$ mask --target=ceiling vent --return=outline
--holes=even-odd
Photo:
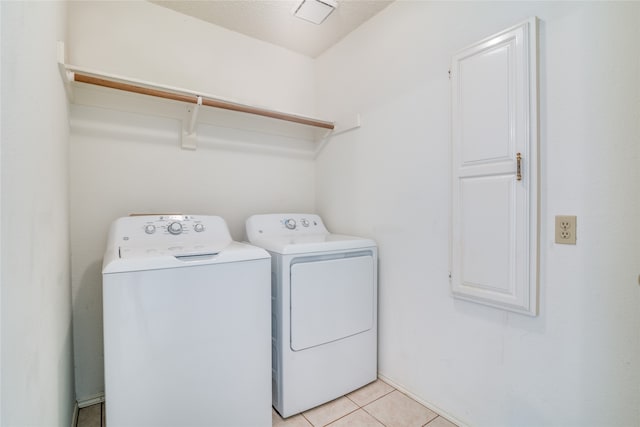
[[[337,6],[337,1],[333,0],[304,0],[295,8],[294,15],[297,17],[316,24],[321,24],[333,11]]]

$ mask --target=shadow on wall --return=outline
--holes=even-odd
[[[102,291],[102,258],[91,263],[84,272],[80,281],[73,299],[73,307],[74,325],[73,329],[74,339],[74,351],[76,372],[83,372],[83,377],[75,377],[76,389],[76,398],[80,402],[103,396],[104,390],[103,320]]]
[[[75,401],[75,389],[74,391],[75,378],[73,351],[73,329],[72,318],[70,315],[64,338],[64,342],[61,347],[61,353],[59,354],[57,366],[57,384],[56,382],[57,394],[60,396],[69,396],[71,400],[68,407],[62,407],[58,408],[61,413],[57,419],[64,419],[73,409]]]

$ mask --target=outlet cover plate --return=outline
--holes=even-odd
[[[576,236],[577,226],[576,228],[577,216],[559,215],[555,217],[555,243],[562,244],[569,244],[576,245]]]

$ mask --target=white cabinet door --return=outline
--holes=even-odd
[[[452,84],[452,259],[451,281],[453,296],[530,315],[537,315],[537,213],[538,205],[537,170],[537,75],[536,18],[532,19],[481,41],[454,55],[451,72]]]

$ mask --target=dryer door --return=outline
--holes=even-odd
[[[334,341],[363,332],[372,328],[374,319],[374,263],[372,255],[345,258],[316,260],[294,263],[291,267],[290,287],[291,295],[290,337],[292,350],[297,351]]]

